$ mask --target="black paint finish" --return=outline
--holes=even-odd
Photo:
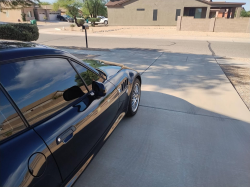
[[[106,96],[96,98],[91,91],[77,99],[72,105],[66,108],[55,115],[35,125],[30,126],[6,90],[2,86],[1,88],[9,100],[16,109],[27,128],[24,130],[0,142],[0,186],[71,186],[80,174],[84,170],[94,157],[127,111],[128,103],[134,80],[138,77],[141,82],[140,74],[136,71],[119,64],[92,60],[92,63],[81,61],[70,54],[66,52],[31,43],[14,43],[8,42],[0,43],[0,66],[3,64],[27,59],[57,57],[72,60],[85,67],[99,76],[105,77],[107,79],[102,83],[105,87],[106,91]]]

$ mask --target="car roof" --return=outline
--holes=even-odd
[[[30,42],[7,41],[0,41],[0,63],[4,61],[6,61],[23,58],[38,56],[47,55],[61,55],[72,56],[67,52],[49,47],[42,45]]]

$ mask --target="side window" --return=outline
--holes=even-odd
[[[159,10],[155,9],[153,11],[153,21],[157,21],[157,17],[158,11]]]
[[[92,82],[95,81],[102,82],[105,80],[98,75],[89,70],[82,66],[74,62],[72,62],[73,65],[81,76],[87,85],[90,91],[91,89],[92,91]],[[77,74],[76,78],[77,82],[79,80],[81,80],[79,76]]]
[[[46,58],[42,59],[37,59],[12,63],[1,65],[0,70],[0,81],[5,88],[16,103],[25,117],[29,123],[31,125],[40,121],[52,115],[70,104],[78,98],[82,96],[88,92],[87,89],[81,79],[77,79],[77,74],[68,61],[69,60],[58,58]],[[67,97],[70,90],[72,94],[77,94],[75,99],[65,99],[65,94]]]
[[[5,96],[0,89],[0,141],[22,130],[26,128],[22,120],[17,113],[13,107]]]

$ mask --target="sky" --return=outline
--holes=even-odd
[[[228,2],[243,2],[244,3],[245,1],[246,5],[242,6],[246,9],[244,10],[250,11],[250,0],[224,0],[225,1]],[[54,0],[40,0],[43,1],[52,3],[56,1]],[[223,1],[223,0],[213,0],[214,2],[218,1],[223,2]]]
[[[242,7],[244,7],[246,11],[250,11],[250,0],[224,0],[227,2],[240,2],[245,3],[247,4]],[[220,1],[218,2],[223,2],[223,0],[213,0],[213,2]]]

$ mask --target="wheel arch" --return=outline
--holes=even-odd
[[[139,74],[138,73],[135,77],[136,80],[138,78],[140,82],[140,86],[142,84],[141,75]]]

